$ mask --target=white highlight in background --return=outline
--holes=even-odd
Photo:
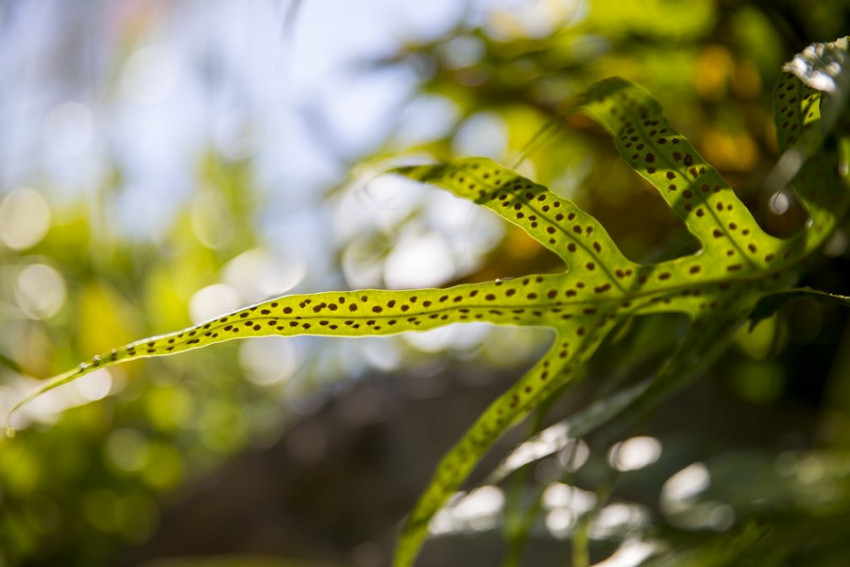
[[[468,494],[459,497],[436,514],[428,525],[432,534],[443,534],[467,531],[484,531],[492,529],[498,525],[505,502],[505,497],[501,489],[495,486],[489,485],[475,489]]]
[[[76,390],[82,403],[86,403],[99,400],[104,398],[110,393],[113,383],[113,378],[111,372],[106,368],[101,368],[87,375],[81,377],[74,381],[72,385]]]
[[[545,490],[543,494],[543,506],[548,509],[563,508],[570,508],[575,514],[580,515],[588,512],[595,507],[597,500],[596,495],[592,492],[562,483],[555,482],[549,485]]]
[[[0,200],[0,242],[13,250],[24,250],[35,245],[43,239],[49,229],[51,216],[47,203],[40,193],[29,187],[23,187],[11,191]]]
[[[710,529],[720,532],[728,530],[735,523],[735,510],[729,505],[721,502],[713,501],[701,496],[710,486],[711,480],[708,468],[702,463],[694,463],[670,477],[665,483],[661,490],[660,506],[662,511],[670,523],[681,529]]]
[[[431,233],[404,239],[397,244],[386,259],[384,270],[384,278],[388,289],[405,289],[425,287],[435,287],[443,284],[455,276],[454,259],[451,249],[444,237],[439,234]]]
[[[291,341],[281,337],[264,337],[262,338],[254,338],[241,342],[239,353],[239,362],[245,371],[247,379],[256,384],[263,386],[270,386],[281,383],[289,379],[294,373],[298,365],[297,353]]]
[[[640,565],[658,549],[658,545],[651,542],[641,541],[637,539],[630,538],[625,540],[615,552],[611,556],[604,560],[593,565],[593,567],[636,567]]]
[[[685,502],[694,500],[697,496],[708,488],[710,484],[710,474],[705,464],[697,462],[676,473],[667,480],[662,488],[661,496],[662,504],[680,504]]]
[[[645,436],[637,436],[616,444],[609,450],[608,459],[611,466],[617,470],[625,472],[628,471],[638,470],[654,463],[659,459],[662,453],[662,446],[659,440],[653,437]]]
[[[275,296],[282,295],[302,281],[307,271],[306,263],[303,258],[293,256],[281,259],[262,249],[255,248],[241,254],[226,264],[223,270],[223,281],[239,293],[242,302],[254,303]]]
[[[152,45],[138,50],[131,55],[124,67],[121,78],[120,87],[120,94],[128,102],[143,105],[151,105],[162,101],[174,92],[182,72],[182,67],[178,59],[178,53],[163,46],[157,45]]]
[[[66,299],[66,285],[63,277],[57,270],[45,264],[32,264],[22,269],[16,278],[15,296],[18,307],[27,318],[39,320],[50,318],[60,310]]]
[[[641,505],[619,502],[614,502],[601,509],[594,517],[590,529],[590,536],[594,539],[604,539],[620,537],[624,534],[638,531],[649,525],[649,512]]]
[[[197,324],[223,314],[234,310],[240,306],[240,296],[233,288],[225,284],[218,283],[205,287],[196,292],[192,297],[189,304],[189,312],[193,323]]]

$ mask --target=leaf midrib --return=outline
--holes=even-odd
[[[175,341],[174,345],[187,346],[190,339],[183,340],[188,332],[201,329],[207,332],[221,331],[230,325],[258,322],[278,321],[282,322],[299,321],[315,322],[324,320],[337,322],[348,320],[361,322],[373,320],[378,321],[398,320],[402,324],[399,328],[385,334],[394,334],[406,332],[417,332],[405,320],[411,317],[420,317],[453,312],[463,309],[487,311],[493,309],[511,310],[520,309],[537,309],[544,312],[544,316],[555,308],[575,307],[649,298],[656,296],[669,296],[685,290],[714,287],[724,283],[732,287],[749,283],[767,281],[770,276],[787,272],[792,265],[784,268],[747,276],[712,278],[686,284],[676,284],[650,290],[629,290],[616,297],[609,295],[605,297],[531,303],[509,303],[495,302],[484,305],[454,305],[404,313],[374,314],[345,314],[263,315],[259,315],[204,327],[209,321],[176,332],[155,336],[132,343],[128,347],[143,347],[152,342],[159,342],[182,334],[180,342]],[[319,325],[314,329],[306,330],[293,328],[293,335],[300,334],[321,335],[324,326]],[[533,325],[537,323],[512,322],[504,324],[519,326]],[[484,289],[493,288],[493,281],[481,284]],[[222,342],[228,338],[239,338],[239,334],[232,337],[213,339],[213,342]],[[584,314],[575,314],[577,318],[592,316]],[[561,326],[556,324],[540,324],[557,328]],[[363,337],[370,334],[367,329],[362,331]],[[327,336],[339,334],[329,330]],[[649,265],[657,268],[665,264]],[[155,345],[158,350],[163,345]],[[446,288],[447,293],[453,288]],[[217,322],[221,317],[212,320]],[[471,323],[481,321],[465,321]]]
[[[620,281],[609,268],[608,262],[603,261],[592,247],[586,243],[586,239],[575,238],[570,229],[563,225],[563,221],[558,221],[547,211],[543,211],[537,207],[535,200],[530,200],[520,193],[506,193],[512,196],[510,202],[522,202],[537,215],[545,219],[568,240],[574,243],[585,251],[591,257],[598,262],[600,270],[607,278],[607,282],[618,288],[623,293],[627,292]],[[502,183],[499,187],[484,179],[477,173],[466,173],[476,178],[476,181],[482,185],[493,187],[487,199],[486,205],[504,222],[510,222],[502,216],[494,205],[499,201],[493,196],[503,190],[507,182]],[[639,265],[628,260],[605,231],[606,235],[614,246],[621,262],[626,262],[635,266]],[[553,197],[563,202],[567,200],[558,195],[553,193],[545,186],[532,182],[535,189],[541,189],[553,195]],[[569,258],[559,254],[569,268],[574,268],[570,264]],[[600,225],[594,229],[604,231],[604,227]],[[632,266],[618,264],[616,268]],[[516,178],[524,179],[520,175]]]
[[[628,114],[633,126],[641,133],[643,138],[658,157],[687,182],[689,187],[695,185],[689,177],[689,171],[668,158],[666,149],[662,149],[648,132],[642,121],[627,107],[626,113]],[[726,236],[733,246],[737,250],[738,256],[743,257],[750,267],[760,270],[761,266],[753,261],[748,252],[740,245],[735,237],[724,223],[718,216],[714,207],[708,206],[708,199],[705,199],[705,207],[719,228]],[[758,231],[759,240],[772,243],[769,252],[775,253],[779,243],[760,228],[748,210],[751,221],[750,231]],[[699,238],[704,249],[709,250],[717,247],[708,237],[691,230],[692,234]],[[694,150],[706,166],[715,170],[694,147]],[[725,188],[734,194],[734,190],[727,184]],[[681,219],[690,230],[690,225],[686,219]],[[673,204],[668,202],[668,206],[673,209]],[[677,130],[678,135],[685,139]]]

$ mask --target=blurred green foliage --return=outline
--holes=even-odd
[[[769,94],[782,64],[812,41],[830,41],[850,28],[850,10],[843,1],[652,1],[594,2],[531,2],[521,10],[487,10],[483,19],[461,21],[445,38],[407,44],[362,72],[400,65],[414,70],[420,82],[408,108],[438,107],[446,127],[436,132],[404,124],[363,162],[370,163],[425,154],[439,159],[486,154],[574,200],[599,219],[630,258],[642,261],[674,256],[683,250],[667,246],[683,233],[668,210],[615,154],[609,139],[587,121],[558,119],[561,105],[596,80],[616,74],[644,85],[661,101],[668,116],[736,189],[770,233],[787,235],[805,220],[797,207],[774,215],[760,184],[777,159]],[[614,499],[641,504],[649,520],[591,540],[590,556],[601,559],[631,537],[659,543],[658,564],[719,565],[743,563],[841,565],[845,560],[850,497],[847,469],[850,458],[850,342],[846,314],[837,306],[803,299],[786,305],[750,333],[742,332],[736,346],[710,376],[709,398],[676,400],[693,413],[688,420],[663,414],[639,431],[615,428],[588,440],[592,455],[576,473],[564,455],[527,476],[531,494],[559,480],[599,494],[599,503]],[[275,439],[286,418],[278,400],[282,392],[304,393],[310,385],[260,387],[244,379],[235,344],[210,351],[123,366],[111,372],[110,395],[94,404],[76,405],[106,392],[73,391],[37,409],[41,419],[16,440],[0,439],[0,565],[106,565],[127,546],[142,543],[154,532],[167,496],[210,473],[235,454]],[[49,203],[49,231],[31,245],[0,243],[0,383],[5,404],[34,384],[30,377],[47,377],[124,342],[190,324],[189,303],[198,289],[217,283],[226,264],[248,249],[264,246],[257,228],[264,204],[253,186],[250,160],[233,161],[206,149],[196,166],[197,189],[172,217],[166,237],[155,243],[131,238],[110,222],[103,206],[116,197],[122,173],[117,169],[88,202]],[[508,228],[484,260],[455,277],[459,282],[544,271],[554,266],[554,258],[518,230]],[[665,448],[658,462],[633,472],[615,472],[605,458],[610,443],[638,433],[652,434]],[[847,245],[837,240],[803,283],[846,296]],[[400,235],[422,224],[416,211],[387,225],[366,227],[366,255],[378,262],[389,255]],[[675,474],[699,462],[712,481],[706,490],[676,501],[683,509],[664,509],[663,488]],[[576,532],[551,530],[558,507],[536,507],[532,540],[570,539]],[[62,298],[57,309],[33,300],[20,287],[25,273]],[[611,372],[611,360],[595,362],[595,373]],[[354,189],[346,185],[328,193],[338,197]],[[665,420],[687,427],[682,430],[665,430]],[[567,547],[554,564],[566,564]]]
[[[232,347],[219,354],[202,354],[183,360],[133,364],[111,373],[106,389],[121,392],[98,403],[76,407],[49,419],[57,422],[35,428],[18,441],[3,440],[0,452],[0,484],[3,488],[3,509],[0,530],[4,559],[14,565],[26,560],[51,564],[106,564],[120,546],[145,540],[156,527],[160,496],[200,476],[245,447],[258,428],[269,431],[279,420],[273,398],[235,376],[241,372]],[[196,290],[215,281],[224,263],[256,243],[254,227],[256,210],[247,164],[226,162],[209,154],[199,166],[198,177],[205,191],[222,202],[219,212],[187,207],[177,215],[165,241],[154,245],[129,239],[79,205],[60,211],[53,209],[50,229],[39,243],[25,250],[2,249],[5,324],[1,348],[15,365],[5,371],[7,384],[23,385],[14,375],[47,376],[72,363],[83,352],[94,352],[159,329],[189,324],[187,304]],[[21,317],[24,306],[14,290],[25,267],[43,263],[58,273],[67,288],[67,298],[51,317]],[[200,222],[231,227],[229,241],[215,248],[206,246],[191,228],[190,214]],[[112,188],[104,187],[99,196],[108,200]],[[72,396],[66,402],[75,405],[86,399]],[[256,409],[250,412],[240,411],[245,405]],[[203,194],[191,202],[203,202]]]

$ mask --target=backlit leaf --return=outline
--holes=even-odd
[[[396,550],[396,566],[412,566],[434,515],[459,488],[501,434],[583,374],[581,370],[613,328],[635,316],[657,313],[682,313],[691,320],[690,329],[647,386],[622,400],[615,398],[584,426],[589,428],[627,408],[637,413],[649,410],[711,363],[761,300],[787,290],[794,284],[808,259],[844,219],[850,200],[839,173],[837,150],[828,137],[831,125],[822,121],[821,106],[838,104],[830,93],[808,86],[793,72],[783,74],[775,94],[779,149],[797,151],[796,170],[783,170],[811,218],[806,228],[785,241],[765,233],[725,180],[664,117],[661,107],[644,89],[620,79],[605,80],[591,88],[571,111],[585,113],[610,133],[622,158],[656,190],[701,245],[694,254],[652,264],[639,264],[626,258],[599,222],[570,201],[486,158],[469,158],[439,164],[398,168],[394,173],[443,188],[487,208],[522,229],[565,261],[563,272],[457,286],[447,289],[341,291],[279,297],[230,313],[186,329],[138,341],[102,354],[53,380],[17,404],[12,411],[34,397],[102,367],[133,359],[174,354],[238,338],[273,335],[376,336],[430,329],[448,324],[480,321],[503,325],[543,326],[552,329],[553,343],[542,359],[495,401],[439,463],[433,479],[409,517]]]

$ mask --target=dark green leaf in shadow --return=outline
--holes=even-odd
[[[750,315],[750,331],[761,321],[772,316],[783,306],[787,303],[802,298],[810,298],[816,300],[823,301],[846,307],[850,307],[850,297],[825,292],[813,289],[805,288],[791,290],[769,295],[762,298],[758,303]]]

